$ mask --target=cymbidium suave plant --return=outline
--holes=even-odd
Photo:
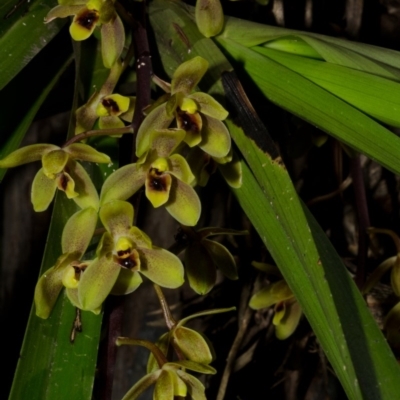
[[[208,94],[196,90],[197,85],[207,71],[208,62],[199,56],[182,63],[174,73],[170,84],[155,77],[156,81],[167,93],[144,109],[146,116],[136,133],[136,161],[122,166],[107,177],[101,187],[96,187],[79,161],[111,164],[111,157],[98,151],[88,143],[78,143],[92,136],[118,136],[133,132],[132,115],[143,110],[135,110],[136,98],[116,93],[117,84],[133,56],[132,45],[124,55],[125,32],[113,0],[59,0],[59,4],[48,13],[45,21],[73,16],[70,32],[73,39],[79,41],[87,39],[97,26],[101,27],[101,42],[103,62],[109,73],[107,79],[75,113],[74,135],[61,147],[50,144],[35,144],[15,151],[0,161],[0,168],[8,168],[34,161],[41,161],[42,167],[34,179],[32,187],[32,201],[35,211],[43,211],[48,208],[58,187],[80,207],[67,220],[61,236],[61,252],[50,268],[41,275],[35,289],[34,299],[36,315],[43,319],[49,318],[63,289],[74,308],[100,314],[108,295],[126,295],[136,290],[146,278],[152,282],[160,301],[169,330],[155,345],[145,340],[119,338],[116,345],[129,344],[146,346],[152,352],[148,365],[147,375],[137,382],[125,396],[125,400],[135,399],[148,387],[154,384],[154,400],[171,400],[176,397],[198,400],[205,400],[205,389],[202,383],[188,371],[214,375],[215,369],[209,365],[214,360],[214,352],[208,339],[199,332],[184,325],[194,317],[232,310],[226,309],[205,311],[176,321],[172,318],[161,288],[178,289],[184,282],[185,273],[193,290],[200,294],[207,294],[216,283],[216,269],[221,270],[229,279],[237,279],[237,267],[233,257],[225,246],[209,239],[209,236],[244,233],[227,229],[215,228],[193,229],[201,216],[201,201],[194,187],[198,184],[206,185],[212,171],[207,165],[219,165],[230,186],[239,187],[241,183],[241,168],[231,149],[231,137],[223,121],[229,115],[224,107]],[[178,239],[169,251],[154,245],[150,237],[134,224],[134,207],[128,200],[143,187],[147,198],[155,208],[164,207],[180,225],[186,240]],[[178,256],[185,249],[185,268]]]

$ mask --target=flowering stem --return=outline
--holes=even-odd
[[[155,284],[153,284],[155,290],[160,302],[161,307],[167,327],[171,330],[176,325],[176,321],[175,320],[172,316],[171,312],[164,295],[159,285]]]
[[[133,128],[131,124],[127,126],[122,128],[106,129],[96,130],[92,130],[86,131],[73,137],[63,144],[62,148],[64,148],[76,142],[86,139],[90,137],[99,136],[111,136],[120,135],[128,133],[133,133]]]
[[[116,345],[118,346],[125,345],[138,345],[146,348],[151,351],[157,362],[161,369],[163,365],[168,362],[168,361],[165,356],[159,348],[154,344],[146,340],[127,338],[129,337],[118,337],[116,341]]]

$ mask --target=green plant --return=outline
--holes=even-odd
[[[283,159],[233,71],[247,73],[267,99],[336,138],[355,161],[359,151],[398,175],[400,139],[387,126],[399,128],[400,53],[313,34],[260,25],[223,15],[219,1],[198,1],[195,9],[175,1],[157,0],[150,3],[148,13],[161,63],[171,80],[152,77],[163,93],[151,99],[151,60],[144,20],[145,5],[108,1],[60,0],[58,7],[49,0],[30,4],[27,13],[4,21],[0,43],[11,55],[1,61],[0,87],[18,86],[20,69],[35,55],[25,47],[53,39],[67,17],[74,16],[69,30],[74,41],[73,54],[65,54],[62,64],[54,66],[54,77],[20,108],[25,111],[20,123],[9,130],[0,150],[0,169],[40,160],[42,165],[32,184],[32,201],[35,211],[45,211],[57,193],[40,278],[35,289],[35,305],[30,318],[10,399],[31,397],[39,399],[70,398],[91,399],[104,302],[110,294],[120,296],[134,292],[146,278],[154,283],[168,330],[155,344],[143,339],[121,337],[110,346],[141,345],[151,351],[146,375],[124,396],[125,400],[138,398],[153,383],[155,400],[180,398],[205,399],[204,384],[185,370],[214,375],[212,346],[202,334],[183,325],[192,317],[229,311],[233,308],[210,310],[175,321],[161,288],[177,289],[184,283],[184,272],[191,288],[200,296],[210,292],[216,282],[217,269],[231,280],[240,279],[234,257],[225,246],[208,238],[217,235],[244,235],[248,232],[224,228],[195,227],[201,218],[202,202],[194,186],[206,186],[212,173],[219,170],[277,265],[285,281],[287,307],[297,306],[296,324],[300,318],[299,303],[349,399],[393,399],[399,392],[399,365],[341,259],[297,193]],[[16,150],[36,112],[73,57],[77,76],[68,136],[63,145],[36,144]],[[153,208],[163,207],[182,227],[176,241],[168,250],[154,245],[152,239],[136,226],[135,215],[145,201],[137,195],[142,189]],[[387,318],[391,341],[398,345],[396,330],[398,310],[396,305]],[[114,92],[123,83],[136,83],[136,97]],[[28,24],[32,33],[24,46],[19,43],[21,24]],[[121,146],[121,159],[110,158],[118,139]],[[276,333],[282,340],[293,332],[287,333]],[[184,265],[178,256],[185,250]],[[397,274],[392,285],[397,290]],[[104,135],[109,141],[102,145]]]

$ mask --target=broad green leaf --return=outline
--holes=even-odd
[[[243,179],[242,188],[233,190],[240,203],[271,253],[286,280],[302,307],[349,398],[354,399],[391,399],[396,397],[400,389],[399,385],[400,373],[399,368],[383,336],[366,307],[363,299],[351,279],[341,260],[320,228],[308,211],[301,203],[285,168],[262,152],[254,142],[245,136],[237,126],[229,122],[229,127],[234,140],[254,172],[246,164],[242,163]],[[166,71],[172,71],[186,55],[185,49],[186,45],[165,21],[174,21],[183,29],[191,45],[191,56],[199,54],[210,61],[211,73],[202,80],[212,92],[222,94],[217,82],[220,72],[229,70],[230,66],[211,41],[200,37],[196,32],[191,13],[176,4],[163,2],[152,2],[150,14],[160,49],[174,48],[175,52],[168,52],[163,59]],[[339,103],[336,124],[345,129],[350,122],[340,115],[343,101]],[[367,127],[366,121],[373,124],[368,133],[384,128],[356,110]],[[286,101],[299,101],[287,87],[279,92]],[[272,73],[271,79],[276,85],[289,76],[283,70],[284,76]],[[333,96],[329,94],[329,100],[323,103],[324,110],[333,113],[334,107],[330,103]],[[271,65],[260,64],[259,69],[269,76]],[[393,152],[390,156],[390,166],[399,169]],[[348,129],[348,140],[354,135],[361,141],[360,135]],[[247,49],[240,45],[241,56],[244,61]],[[251,59],[251,68],[257,68],[255,64],[263,58]],[[393,135],[385,130],[386,139],[390,142]],[[309,102],[313,91],[301,99]],[[327,118],[320,110],[320,120]]]
[[[54,37],[59,31],[66,21],[60,20],[55,21],[47,25],[44,24],[44,18],[48,12],[55,4],[53,0],[38,0],[28,1],[20,7],[11,15],[8,14],[19,1],[11,0],[2,2],[0,13],[0,90],[32,60]]]
[[[88,312],[82,312],[82,321],[84,334],[78,334],[74,343],[70,342],[71,331],[75,317],[75,309],[62,291],[49,318],[45,320],[36,316],[34,308],[32,309],[9,400],[27,399],[38,400],[90,399],[97,356],[98,342],[100,338],[101,316],[96,316]],[[49,236],[42,265],[41,274],[53,265],[61,252],[61,235],[64,224],[76,208],[73,202],[68,201],[62,193],[57,199],[49,232]]]

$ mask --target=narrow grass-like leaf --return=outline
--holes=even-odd
[[[50,9],[57,4],[52,0],[35,0],[24,3],[12,13],[14,7],[19,1],[12,0],[2,2],[0,10],[0,90],[46,46],[59,31],[66,22],[66,20],[57,20],[50,24],[44,24],[44,18]]]
[[[322,61],[313,60],[309,58],[302,57],[263,47],[254,47],[253,50],[275,61],[296,72],[369,115],[385,123],[396,127],[400,127],[400,83],[371,74],[350,68]]]
[[[243,167],[243,186],[233,191],[273,256],[303,309],[350,399],[393,399],[399,392],[399,368],[383,337],[341,261],[321,229],[301,203],[285,168],[266,154],[236,126],[229,122],[233,138],[244,155],[252,170],[244,162]],[[212,93],[223,94],[217,82],[221,71],[229,69],[229,65],[215,47],[212,41],[199,37],[193,25],[191,15],[176,4],[163,2],[152,2],[150,15],[161,50],[166,70],[170,72],[186,58],[201,55],[210,61],[211,71],[203,82]],[[183,41],[179,32],[175,32],[171,25],[171,21],[179,25],[186,37]],[[274,75],[275,81],[288,78]],[[190,43],[190,56],[187,52],[187,43]],[[263,64],[263,72],[268,71]]]
[[[217,39],[221,45],[234,60],[241,64],[267,98],[278,105],[325,131],[356,150],[365,154],[396,173],[400,173],[400,138],[366,115],[307,79],[269,58],[265,57],[253,50],[242,46],[230,40]]]
[[[326,61],[372,73],[394,79],[400,80],[400,53],[396,51],[337,38],[330,37],[318,34],[310,33],[283,28],[264,25],[231,17],[225,17],[225,28],[220,36],[224,38],[232,40],[246,47],[250,47],[264,44],[268,46],[268,42],[280,40],[280,38],[297,37],[309,44],[313,51],[321,55]],[[304,47],[303,42],[299,46]],[[278,48],[275,43],[274,48]],[[307,52],[311,52],[310,48]]]

